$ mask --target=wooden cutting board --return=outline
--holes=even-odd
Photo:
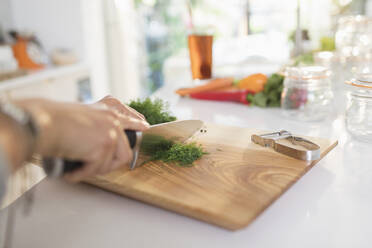
[[[86,181],[101,188],[151,204],[231,230],[235,230],[245,227],[250,223],[264,210],[307,172],[317,161],[311,163],[294,159],[257,145],[251,142],[250,138],[252,134],[261,134],[265,132],[244,128],[230,127],[212,124],[206,124],[206,132],[197,132],[191,139],[201,144],[209,154],[197,161],[193,167],[187,168],[167,164],[160,162],[150,162],[132,171],[126,168],[90,179]],[[338,144],[325,139],[308,138],[321,146],[321,157],[323,157]]]

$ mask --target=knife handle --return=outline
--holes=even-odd
[[[46,157],[48,158],[43,158],[43,166],[44,170],[49,177],[58,177],[66,173],[69,173],[79,169],[83,167],[84,166],[84,162],[83,161],[75,160],[70,160],[66,159],[56,158]],[[130,146],[132,150],[136,145],[137,141],[137,132],[133,130],[124,130],[125,133],[128,139]]]

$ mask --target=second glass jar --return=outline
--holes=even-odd
[[[333,95],[331,83],[329,76],[330,76],[330,71],[324,67],[318,66],[309,66],[305,67],[287,67],[283,75],[285,75],[284,88],[282,93],[281,104],[282,111],[285,116],[295,120],[306,121],[318,121],[327,117],[332,110],[332,105]]]
[[[347,82],[350,88],[349,95],[349,100],[345,115],[346,127],[349,133],[355,138],[359,140],[368,142],[372,143],[372,73],[362,73],[364,74],[359,74],[353,79]]]

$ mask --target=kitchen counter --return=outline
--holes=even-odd
[[[279,109],[263,109],[236,104],[182,99],[172,93],[176,85],[168,85],[154,95],[170,101],[172,111],[181,119],[200,119],[204,121],[234,126],[256,128],[275,131],[285,129],[297,134],[337,139],[340,144],[267,209],[249,226],[241,230],[233,232],[124,197],[85,184],[71,185],[61,181],[45,180],[35,187],[35,202],[30,216],[24,217],[19,213],[16,221],[14,247],[62,248],[131,247],[149,247],[154,248],[175,247],[179,248],[202,247],[256,247],[370,247],[372,240],[370,224],[372,217],[372,158],[371,145],[355,141],[345,131],[343,111],[336,111],[324,122],[305,123],[292,121],[281,117]],[[15,203],[20,206],[22,198]],[[338,103],[343,104],[342,98]]]

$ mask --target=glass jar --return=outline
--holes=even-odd
[[[372,18],[370,17],[359,15],[355,15],[353,16],[346,16],[342,17],[338,20],[338,24],[337,31],[335,36],[336,48],[339,59],[340,66],[341,68],[339,76],[342,82],[352,77],[352,75],[362,67],[363,67],[367,64],[371,63],[372,47]]]
[[[372,143],[372,73],[364,73],[356,76],[356,78],[346,82],[349,85],[350,91],[348,95],[349,100],[345,115],[346,127],[349,133],[355,138],[359,140],[366,141]]]
[[[333,95],[331,83],[329,78],[330,72],[327,68],[320,66],[309,66],[305,67],[287,67],[284,73],[285,78],[284,83],[284,87],[281,99],[281,107],[284,115],[290,118],[303,121],[316,121],[321,120],[328,116],[332,110],[332,105]]]
[[[347,16],[341,17],[338,21],[338,25],[335,37],[336,47],[341,56],[345,57],[358,56],[367,53],[371,51],[372,39],[372,18],[366,16],[358,15]]]

